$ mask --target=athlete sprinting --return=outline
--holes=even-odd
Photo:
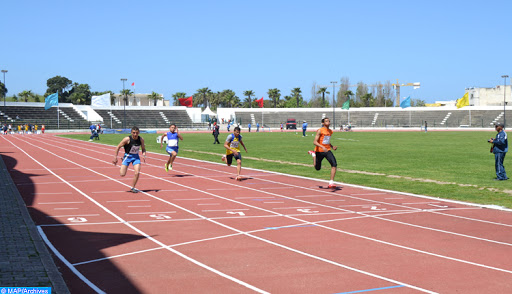
[[[164,167],[166,171],[167,172],[172,169],[172,165],[178,153],[179,148],[178,143],[178,139],[183,141],[183,137],[179,133],[177,126],[175,124],[171,124],[169,130],[167,133],[162,135],[161,138],[161,144],[160,148],[164,147],[163,146],[163,140],[167,135],[167,145],[166,150],[169,155],[170,155],[168,160]]]
[[[226,155],[222,156],[222,160],[226,162],[227,166],[231,166],[233,158],[235,158],[237,165],[237,175],[236,180],[240,181],[242,180],[241,173],[241,167],[242,157],[240,151],[240,143],[247,154],[247,150],[242,140],[242,136],[240,135],[240,131],[241,131],[240,127],[235,127],[232,134],[228,135],[228,136],[223,146],[226,148]]]
[[[143,159],[145,164],[146,152],[144,141],[143,137],[138,136],[140,132],[138,127],[134,126],[131,130],[131,134],[129,137],[125,137],[119,144],[116,149],[115,154],[115,159],[112,161],[115,166],[118,161],[118,153],[122,146],[125,150],[125,152],[120,170],[120,174],[123,178],[125,176],[129,165],[132,163],[134,170],[134,176],[132,184],[131,192],[136,193],[141,192],[135,188],[135,186],[138,180],[141,168],[141,164],[139,155],[139,151],[142,150]]]
[[[314,167],[317,171],[321,169],[321,164],[323,159],[326,158],[331,166],[331,173],[328,188],[336,188],[334,182],[337,166],[336,159],[330,149],[337,150],[337,146],[333,146],[330,142],[330,140],[333,132],[330,128],[329,130],[330,122],[329,118],[322,118],[322,126],[317,132],[313,144],[316,146],[314,151],[307,152],[313,156]]]

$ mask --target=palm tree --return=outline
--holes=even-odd
[[[31,96],[32,98],[32,94],[31,90],[26,91],[26,90],[18,94],[25,102],[28,102],[28,100]]]
[[[317,90],[317,94],[322,94],[322,107],[325,107],[325,93],[329,94],[331,93],[327,91],[327,87],[320,87],[318,91]]]
[[[180,105],[179,100],[180,98],[184,98],[186,97],[186,93],[184,92],[177,92],[171,96],[174,98],[174,102],[173,104],[174,106],[178,106]]]
[[[120,91],[120,97],[122,97],[124,101],[125,104],[123,105],[127,105],[128,103],[128,97],[132,97],[131,96],[133,93],[134,92],[128,89],[125,89]]]
[[[207,94],[212,93],[212,91],[207,87],[196,90],[198,93],[203,95],[203,102],[205,109],[208,105]]]
[[[251,109],[252,107],[252,101],[251,96],[252,96],[256,95],[254,93],[254,91],[250,90],[246,91],[244,91],[244,95],[248,97],[249,98],[245,101],[248,101],[250,106]]]
[[[295,98],[296,98],[297,106],[298,109],[299,107],[299,99],[303,98],[302,97],[300,88],[295,88],[293,89],[292,90],[292,94],[291,96]]]
[[[4,98],[6,95],[8,91],[4,84],[1,81],[0,83],[0,93],[2,98]]]
[[[350,90],[348,90],[344,92],[344,96],[347,97],[347,100],[350,100],[353,95],[354,97],[354,93]],[[352,106],[351,104],[350,106]]]
[[[280,95],[281,97],[280,90],[276,88],[273,89],[269,89],[267,93],[269,97],[270,98],[271,98],[274,103],[274,108],[276,108],[279,101]]]
[[[222,104],[231,108],[233,107],[237,107],[239,105],[240,101],[238,97],[236,96],[234,91],[233,90],[227,89],[228,90],[224,90],[221,94],[221,102]]]
[[[154,106],[158,105],[157,104],[157,101],[163,99],[162,95],[153,91],[150,95],[147,96],[147,98],[154,101]]]

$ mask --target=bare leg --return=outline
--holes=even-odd
[[[170,163],[172,167],[172,165],[177,155],[178,154],[174,151],[172,151],[171,154],[171,156],[168,162],[169,163]]]
[[[237,161],[237,176],[240,176],[241,170],[241,161],[239,158]]]
[[[141,165],[139,164],[135,165],[134,166],[134,176],[132,184],[132,188],[134,188],[138,180],[141,168]]]
[[[331,170],[331,176],[330,180],[333,181],[334,181],[334,180],[336,173],[337,167],[332,167]]]
[[[120,172],[120,176],[124,177],[125,176],[127,172],[128,166],[124,165],[121,165]]]

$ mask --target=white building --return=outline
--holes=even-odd
[[[476,88],[478,87],[467,88],[466,91],[469,95],[469,102],[471,106],[503,106],[505,99],[506,105],[512,105],[511,86],[507,85],[506,87],[502,85],[499,85],[493,88]]]
[[[126,106],[165,106],[169,106],[169,101],[167,100],[162,100],[164,99],[163,94],[159,94],[162,99],[160,99],[156,101],[156,105],[155,104],[154,100],[148,98],[149,94],[132,94],[127,97],[128,99]],[[113,106],[124,106],[124,103],[123,98],[120,93],[115,93],[113,99]]]

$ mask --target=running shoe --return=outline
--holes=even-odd
[[[131,191],[133,193],[138,193],[141,191],[135,188],[131,188],[130,192]]]
[[[165,164],[164,167],[166,172],[170,171],[169,170],[169,168],[167,164]]]
[[[335,184],[330,184],[329,183],[328,188],[333,189],[337,187]]]
[[[168,167],[169,168],[167,169],[172,171],[173,168],[171,163]]]
[[[90,139],[87,141],[91,142],[94,140]]]
[[[226,156],[222,156],[221,160],[225,162],[226,160]]]
[[[242,176],[237,176],[236,179],[237,181],[241,181],[242,180]]]
[[[315,151],[310,150],[309,152],[308,150],[308,154],[312,155],[316,155]]]

